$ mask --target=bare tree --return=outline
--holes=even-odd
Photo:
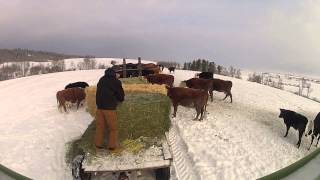
[[[82,69],[87,69],[85,70],[91,69],[95,69],[96,63],[96,62],[95,58],[89,57],[91,56],[86,56],[83,60]]]
[[[262,75],[256,74],[254,71],[254,73],[249,75],[248,80],[248,81],[260,83],[263,81],[261,81],[262,79]]]
[[[235,75],[236,78],[241,79],[242,79],[241,74],[241,70],[239,69],[237,69]]]
[[[230,66],[229,69],[229,74],[231,77],[235,77],[236,71],[236,69],[232,66]]]

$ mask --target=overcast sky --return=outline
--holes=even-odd
[[[181,62],[190,61],[196,58],[204,58],[226,66],[233,65],[240,68],[263,70],[275,70],[320,75],[320,0],[198,0],[108,0],[67,0],[63,1],[51,0],[0,0],[0,48],[24,48],[51,51],[63,53],[84,55],[88,54],[103,57],[122,57],[135,58],[140,56],[144,59],[175,61]]]

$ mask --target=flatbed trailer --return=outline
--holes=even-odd
[[[98,179],[123,180],[140,180],[144,179],[157,180],[170,180],[170,167],[172,163],[173,158],[168,139],[168,133],[166,133],[166,138],[161,142],[161,146],[152,146],[145,150],[134,155],[129,153],[118,155],[113,155],[107,152],[105,153],[98,153],[93,159],[89,154],[79,155],[75,157],[72,163],[72,172],[74,180],[94,180]]]

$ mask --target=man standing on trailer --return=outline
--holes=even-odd
[[[107,147],[110,151],[114,151],[119,148],[118,135],[118,126],[116,110],[118,103],[124,101],[124,96],[125,96],[121,81],[117,78],[117,74],[112,68],[108,68],[105,72],[105,76],[101,77],[97,85],[96,98],[97,111],[96,114],[96,129],[94,142],[97,149],[103,149],[103,145],[104,133],[106,126],[107,126],[109,130],[108,147]]]

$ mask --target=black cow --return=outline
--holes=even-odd
[[[175,71],[175,67],[169,67],[168,69],[170,73]]]
[[[229,96],[231,100],[231,104],[232,102],[232,95],[231,91],[232,85],[232,81],[227,81],[219,79],[214,78],[214,79],[211,80],[213,85],[213,91],[224,92],[226,96],[225,97],[223,100],[224,100]]]
[[[314,138],[317,138],[318,135],[317,143],[316,144],[316,148],[318,144],[320,139],[320,112],[319,112],[316,117],[314,121],[313,122],[313,129],[310,129],[308,133],[309,134],[305,134],[307,135],[305,136],[310,135],[312,136],[312,139],[309,147],[308,150],[310,150],[310,148],[313,142]]]
[[[301,142],[301,138],[304,132],[305,132],[306,126],[308,122],[308,119],[304,116],[293,111],[284,109],[280,109],[280,113],[279,118],[283,118],[287,128],[286,133],[284,137],[286,137],[291,126],[295,129],[298,130],[299,134],[299,139],[297,145],[299,149]]]
[[[69,83],[69,84],[65,86],[65,89],[78,87],[79,88],[85,88],[89,86],[88,83],[84,82],[75,82],[73,83]]]
[[[200,72],[202,73],[198,73],[197,75],[199,78],[206,79],[213,79],[213,72]]]

